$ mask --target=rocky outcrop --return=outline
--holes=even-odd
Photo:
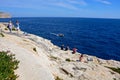
[[[63,80],[120,80],[120,74],[117,73],[106,67],[111,67],[120,68],[120,63],[119,61],[109,60],[105,60],[98,58],[94,56],[91,56],[84,54],[83,60],[80,63],[79,59],[80,53],[72,54],[72,51],[70,50],[66,51],[60,50],[60,48],[59,47],[52,44],[50,40],[45,39],[35,35],[29,34],[23,34],[23,31],[19,32],[19,34],[15,31],[14,31],[11,33],[10,34],[8,30],[4,30],[4,29],[6,26],[0,23],[0,24],[2,31],[2,33],[6,36],[4,37],[0,37],[0,51],[4,51],[9,50],[11,51],[11,53],[16,55],[16,57],[20,62],[18,70],[16,70],[16,72],[19,76],[18,80],[56,80],[54,79]],[[90,58],[93,59],[89,61],[86,59]]]
[[[7,13],[3,12],[0,12],[0,18],[11,18],[11,15]]]

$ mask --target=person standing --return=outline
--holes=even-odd
[[[17,30],[17,34],[20,30],[20,28],[19,21],[17,19],[16,23],[17,29],[16,27]]]
[[[12,31],[12,22],[10,20],[8,24],[8,28],[11,34]]]

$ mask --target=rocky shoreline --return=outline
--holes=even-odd
[[[119,61],[111,60],[105,60],[98,58],[97,57],[84,54],[83,60],[81,63],[79,60],[80,53],[72,54],[72,51],[70,50],[66,51],[60,50],[60,48],[59,47],[52,44],[51,41],[35,35],[31,34],[23,34],[23,32],[21,30],[18,35],[16,31],[13,31],[11,34],[6,28],[6,23],[0,23],[1,28],[4,35],[4,37],[0,37],[0,51],[5,51],[10,50],[11,53],[16,55],[16,57],[20,62],[18,70],[16,70],[16,73],[19,75],[18,80],[120,80],[120,74],[109,69],[108,67],[120,68],[120,63]],[[93,59],[93,61],[87,61],[88,56],[89,57]]]

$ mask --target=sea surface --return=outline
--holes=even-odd
[[[40,36],[47,39],[51,40],[51,42],[58,46],[60,46],[63,44],[70,47],[70,49],[74,48],[74,47],[78,49],[78,52],[85,54],[90,54],[88,55],[96,56],[103,59],[108,59],[106,60],[112,59],[120,61],[120,19],[109,19],[91,18],[63,18],[55,17],[57,18],[48,17],[50,18],[44,17],[38,17],[40,18],[32,17],[28,17],[30,18],[25,17],[23,18],[18,18],[4,19],[0,19],[0,22],[8,22],[10,19],[15,25],[15,21],[17,20],[20,22],[20,26],[21,30],[25,31],[26,32]],[[64,34],[64,37],[57,36],[57,34],[61,34],[60,33]]]

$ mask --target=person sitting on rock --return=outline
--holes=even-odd
[[[65,49],[65,51],[69,50],[69,46],[66,46]]]
[[[83,54],[81,54],[79,58],[79,61],[82,62],[83,58]]]
[[[64,45],[61,45],[61,50],[64,50]]]
[[[71,53],[75,54],[77,51],[77,49],[75,48],[73,48],[73,52]]]

